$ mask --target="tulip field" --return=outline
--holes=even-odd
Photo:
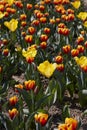
[[[82,0],[0,0],[0,130],[87,130],[87,124],[83,129],[83,120],[87,120],[87,13],[84,9],[84,4]],[[72,108],[82,111],[76,115],[73,111],[71,111]]]

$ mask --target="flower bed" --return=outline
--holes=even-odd
[[[87,50],[87,12],[83,12],[83,2],[79,0],[40,0],[42,1],[36,0],[1,0],[0,3],[0,54],[1,54],[0,59],[0,129],[13,130],[30,130],[47,130],[52,128],[52,122],[55,116],[50,113],[50,110],[54,104],[58,104],[58,107],[61,111],[57,120],[57,130],[75,130],[80,129],[81,124],[81,120],[71,114],[71,107],[75,102],[75,107],[79,106],[82,112],[81,116],[78,117],[82,119],[87,113],[86,109],[87,105]],[[15,80],[15,76],[19,76],[23,74],[23,79],[19,80]],[[76,98],[79,101],[75,101]]]

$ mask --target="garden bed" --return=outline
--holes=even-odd
[[[0,129],[3,130],[21,130],[69,130],[87,130],[87,12],[83,10],[86,9],[86,4],[81,0],[40,0],[42,1],[36,0],[1,0],[0,3]]]

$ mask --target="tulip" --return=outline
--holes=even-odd
[[[57,63],[61,63],[63,61],[63,57],[59,55],[55,57],[55,62]]]
[[[15,105],[18,101],[18,97],[16,96],[14,96],[10,98],[9,101],[10,105]]]
[[[25,88],[27,90],[34,90],[34,89],[36,85],[35,86],[35,81],[33,80],[29,80],[24,82]]]
[[[65,121],[66,126],[67,124],[68,129],[66,130],[76,130],[78,123],[76,119],[70,118],[66,118]]]
[[[57,64],[55,63],[51,64],[53,63],[51,63],[47,60],[45,61],[38,66],[37,68],[41,74],[47,77],[48,78],[50,78],[53,74],[57,66]]]
[[[9,22],[7,21],[4,22],[4,24],[9,30],[13,32],[17,29],[18,25],[18,21],[15,19],[11,19]]]
[[[12,108],[14,109],[8,111],[10,118],[13,119],[18,115],[18,110],[16,108]]]
[[[45,126],[48,120],[48,114],[43,113],[39,112],[41,113],[35,114],[34,119],[35,117],[36,122],[40,123],[42,126]]]
[[[81,5],[81,1],[80,0],[76,0],[73,2],[71,2],[72,6],[76,9],[78,9],[80,6]]]

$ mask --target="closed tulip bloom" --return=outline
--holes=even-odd
[[[34,57],[26,57],[26,61],[30,64],[34,61]]]
[[[47,18],[45,17],[41,17],[40,20],[41,23],[46,23],[47,22]]]
[[[27,17],[26,14],[21,14],[20,16],[20,20],[26,20]]]
[[[77,49],[72,49],[71,51],[71,55],[74,57],[79,55],[79,50]]]
[[[62,63],[63,59],[63,57],[59,55],[55,57],[55,62],[58,63]]]
[[[44,28],[44,32],[47,34],[49,34],[51,30],[49,29],[51,28],[46,28],[48,27]]]
[[[87,66],[81,66],[81,69],[85,72],[87,73]]]
[[[79,44],[83,42],[84,41],[84,37],[83,36],[79,36],[76,41],[77,44]]]
[[[34,119],[35,117],[36,122],[40,123],[42,126],[45,126],[48,120],[48,114],[43,113],[39,112],[41,113],[35,114]]]
[[[25,37],[25,41],[28,43],[32,43],[33,40],[33,36],[31,35],[26,35]]]
[[[3,39],[3,44],[6,45],[8,44],[8,40],[7,39]]]
[[[64,71],[64,65],[62,64],[58,64],[56,69],[61,72]]]
[[[22,84],[17,84],[15,85],[15,91],[18,92],[18,89],[23,89],[23,85]],[[19,88],[17,89],[17,88]]]
[[[12,108],[14,109],[8,111],[9,115],[10,118],[13,119],[18,115],[18,110],[16,108]]]
[[[35,29],[35,28],[31,26],[31,27],[28,28],[28,32],[32,35],[34,34],[36,30]]]
[[[8,56],[9,50],[8,48],[4,49],[3,52],[4,56]]]
[[[22,8],[23,6],[22,2],[20,1],[16,1],[14,2],[17,7]]]
[[[66,45],[62,47],[63,52],[66,54],[70,53],[71,47],[70,45]]]
[[[34,90],[35,86],[36,86],[35,81],[36,80],[29,80],[24,82],[25,88],[27,90]]]
[[[18,101],[18,97],[16,96],[14,96],[10,98],[9,101],[10,105],[15,105]]]
[[[40,46],[42,49],[46,49],[47,45],[47,43],[46,42],[42,42],[41,41]]]
[[[27,9],[30,9],[28,10],[32,9],[32,4],[28,3],[27,5]]]
[[[83,53],[84,51],[84,46],[80,45],[78,45],[77,48],[79,52],[79,53]]]
[[[40,40],[43,41],[47,41],[48,40],[48,36],[46,34],[42,34],[40,37]]]
[[[66,126],[67,124],[68,129],[66,130],[76,130],[78,123],[76,119],[70,118],[66,118],[65,121]]]

